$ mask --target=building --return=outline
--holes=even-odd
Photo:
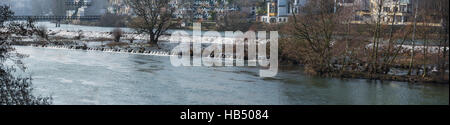
[[[177,10],[174,13],[174,18],[192,19],[192,21],[216,20],[216,19],[225,15],[226,13],[239,10],[239,7],[235,5],[229,3],[228,0],[172,0],[169,4]]]
[[[411,21],[412,13],[413,13],[412,0],[382,0],[384,1],[378,0],[371,0],[372,7],[371,11],[373,20],[377,20],[378,19],[378,15],[380,14],[381,16],[381,21],[384,23],[392,23],[393,20],[396,24],[404,24]],[[379,13],[379,9],[381,9],[381,13],[380,13]]]
[[[95,16],[104,15],[107,11],[108,5],[109,7],[108,2],[108,0],[84,0],[91,3],[89,6],[90,7],[85,8],[85,10],[84,15],[87,16]]]
[[[354,23],[372,23],[377,20],[379,14],[380,14],[381,18],[381,22],[386,23],[391,23],[395,20],[394,25],[403,25],[411,22],[411,18],[413,17],[413,2],[411,2],[416,0],[334,0],[335,4],[334,10],[337,11],[338,8],[350,8],[354,14]],[[288,22],[289,16],[293,14],[301,13],[301,9],[306,3],[307,5],[308,0],[268,0],[266,6],[266,15],[260,17],[260,22],[273,23],[283,23]],[[378,13],[378,11],[381,4],[381,13]]]
[[[288,21],[288,0],[269,0],[271,1],[267,2],[267,9],[266,14],[268,15],[262,16],[262,22],[271,23],[283,23]]]
[[[300,13],[302,7],[306,4],[308,0],[292,0],[293,2],[290,7],[293,13],[297,14]]]
[[[107,0],[66,0],[66,2],[64,3],[66,7],[66,16],[96,16],[103,15],[107,12],[106,11],[108,4],[107,5]]]
[[[412,0],[338,0],[338,7],[352,7],[355,13],[355,22],[360,23],[372,23],[377,20],[380,15],[382,23],[391,23],[395,20],[394,24],[398,25],[402,25],[410,22],[413,14],[413,4]],[[381,14],[379,11],[381,8]]]
[[[97,16],[102,15],[106,12],[107,4],[107,0],[0,0],[0,5],[6,5],[10,6],[15,13],[15,15],[20,15],[31,16],[29,15],[38,16],[70,16],[74,15],[76,16],[93,15]]]
[[[352,13],[354,17],[353,22],[357,22],[360,23],[364,22],[368,22],[372,21],[373,17],[372,8],[373,6],[370,1],[372,0],[335,0],[336,5],[334,9],[335,13],[339,7],[339,9],[349,9],[352,11],[347,11],[345,12],[350,12]]]
[[[353,23],[373,23],[378,20],[378,16],[382,17],[381,18],[381,22],[386,24],[389,23],[390,25],[395,18],[394,24],[399,25],[403,25],[411,21],[413,10],[413,4],[412,0],[336,0],[337,7],[346,7],[352,9],[355,17]],[[381,8],[381,14],[379,11]]]
[[[51,7],[48,7],[52,9],[52,14],[55,16],[66,16],[67,5],[66,7],[65,2],[67,1],[63,0],[51,0],[51,1],[47,3],[49,3]]]
[[[288,22],[289,17],[291,14],[295,14],[300,12],[300,8],[304,5],[306,4],[307,0],[292,0],[294,1],[286,0],[269,0],[267,3],[267,9],[266,13],[267,15],[261,17],[261,21],[263,22],[270,23],[284,23]]]
[[[354,7],[355,16],[354,21],[359,22],[369,22],[371,21],[373,16],[371,12],[372,12],[371,10],[372,6],[370,0],[354,0],[352,4],[353,9]]]
[[[121,15],[132,15],[132,11],[131,7],[127,6],[124,1],[125,0],[108,0],[108,5],[107,12],[112,14]]]

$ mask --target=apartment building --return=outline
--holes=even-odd
[[[132,9],[128,6],[126,4],[124,0],[108,0],[108,5],[107,12],[112,14],[121,15],[131,15],[132,13]]]
[[[92,16],[105,15],[103,14],[107,13],[107,9],[109,5],[108,6],[108,1],[106,0],[84,0],[91,3],[88,7],[84,9],[84,16]]]
[[[270,0],[268,1],[267,2],[267,9],[266,13],[267,15],[262,16],[261,19],[262,22],[271,23],[284,23],[288,22],[289,16],[294,13],[299,13],[302,6],[306,4],[307,0]]]
[[[271,0],[267,2],[267,12],[265,16],[262,16],[262,22],[271,23],[280,23],[287,22],[288,20],[288,0]]]
[[[382,23],[391,23],[395,20],[394,24],[399,25],[405,24],[411,21],[413,16],[413,0],[338,0],[338,7],[352,7],[355,13],[355,22],[360,23],[372,23],[377,20],[378,20],[379,15]]]
[[[415,0],[334,0],[335,4],[335,11],[339,8],[349,8],[353,10],[354,14],[354,23],[372,23],[377,19],[379,14],[381,15],[381,21],[384,23],[391,23],[395,19],[395,25],[403,25],[411,21],[413,16],[413,4]],[[297,13],[301,13],[301,9],[306,3],[307,5],[308,0],[267,0],[266,7],[266,15],[260,17],[260,22],[273,23],[283,23],[288,22],[289,16]],[[381,13],[377,13],[378,11],[381,4]]]
[[[390,23],[393,21],[397,24],[405,24],[406,22],[410,22],[412,17],[413,17],[413,4],[412,0],[371,0],[372,7],[371,11],[373,20],[377,20],[378,19],[378,15],[381,15],[381,21],[384,23]],[[379,13],[379,9],[381,9],[381,13]]]

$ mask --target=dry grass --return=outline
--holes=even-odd
[[[108,41],[112,41],[114,40],[110,38],[100,37],[102,38],[97,38],[89,40],[90,41],[96,41],[103,42]]]
[[[106,45],[106,46],[111,47],[120,47],[127,46],[130,44],[123,42],[111,42],[107,44]]]

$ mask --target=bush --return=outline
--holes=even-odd
[[[6,22],[8,19],[9,18],[13,16],[14,14],[13,10],[12,12],[9,6],[5,5],[0,5],[0,26],[3,26],[4,22]]]
[[[28,19],[27,22],[12,22],[8,23],[7,27],[3,27],[1,28],[5,28],[11,33],[13,33],[18,36],[32,36],[35,32],[36,27],[34,25],[34,21],[32,19]]]
[[[133,37],[132,37],[130,38],[129,39],[130,43],[134,43],[135,40],[137,40]]]
[[[39,36],[39,37],[43,39],[48,40],[48,35],[47,28],[45,26],[41,26],[39,27],[38,27],[34,30],[35,34]]]
[[[32,85],[31,78],[18,78],[11,75],[13,70],[6,68],[2,67],[0,70],[0,105],[50,105],[52,101],[52,97],[36,97],[32,95]]]
[[[112,35],[114,39],[115,42],[120,42],[120,40],[123,35],[123,33],[121,29],[119,28],[117,28],[113,30]]]
[[[113,47],[121,47],[129,45],[128,43],[122,42],[111,42],[107,44],[105,45],[112,48]]]
[[[80,40],[85,36],[82,35],[84,35],[82,30],[80,30],[79,29],[78,34],[75,38],[75,39]]]
[[[14,76],[16,70],[19,69],[24,70],[25,68],[24,64],[19,60],[26,56],[14,52],[15,48],[11,46],[11,42],[7,39],[13,39],[14,42],[14,38],[11,38],[11,34],[20,35],[32,36],[34,32],[29,29],[35,29],[35,27],[30,19],[27,23],[19,23],[15,22],[9,23],[8,27],[5,27],[2,22],[8,20],[13,14],[8,7],[0,6],[0,29],[7,29],[5,30],[0,30],[0,105],[47,105],[51,104],[52,98],[50,97],[39,97],[33,96],[32,91],[32,85],[31,78],[22,78]],[[11,63],[5,63],[7,62],[13,62]]]

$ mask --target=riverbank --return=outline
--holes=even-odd
[[[376,80],[389,81],[395,81],[413,83],[428,83],[445,84],[449,84],[448,73],[444,76],[448,76],[443,78],[441,77],[443,76],[436,76],[438,75],[430,76],[424,76],[426,77],[420,76],[398,75],[380,74],[358,73],[346,72],[345,72],[341,72],[343,73],[334,73],[330,74],[332,78],[333,77],[343,78],[362,79]]]
[[[367,72],[362,72],[340,71],[335,71],[326,73],[320,76],[316,74],[312,74],[308,73],[308,70],[305,65],[299,64],[295,64],[291,62],[281,61],[280,64],[281,66],[294,67],[301,67],[302,72],[306,75],[310,75],[310,76],[327,78],[348,79],[363,79],[377,81],[389,81],[406,82],[412,84],[444,84],[448,85],[449,83],[449,75],[448,70],[445,75],[446,76],[448,77],[434,76],[426,76],[424,77],[420,75],[415,76],[413,75],[411,76],[407,75],[408,69],[407,65],[403,67],[399,65],[395,66],[394,65],[396,72],[394,73],[392,72],[388,74],[371,74]],[[443,78],[445,79],[440,79]]]

